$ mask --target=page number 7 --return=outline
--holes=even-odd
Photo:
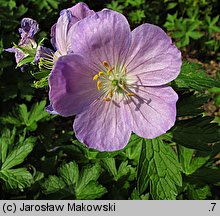
[[[214,211],[214,209],[216,205],[216,203],[211,203],[212,207],[212,209],[208,211]]]

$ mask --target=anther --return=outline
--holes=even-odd
[[[97,82],[97,89],[100,90],[101,90],[102,84],[102,83],[99,79]]]
[[[98,76],[100,76],[104,75],[104,72],[100,71],[98,74]]]
[[[128,93],[125,95],[130,97],[131,96],[135,96],[135,94],[133,93]]]
[[[93,76],[93,80],[97,80],[99,77],[99,75],[97,74]]]
[[[108,77],[112,71],[113,71],[114,67],[112,68],[110,68],[107,72]]]
[[[113,96],[113,89],[111,87],[109,94],[110,98],[114,97]]]
[[[121,86],[124,91],[126,91],[126,85],[125,84],[121,79],[120,84],[123,86]]]
[[[108,101],[111,101],[111,99],[107,97],[102,100]]]
[[[103,61],[102,63],[105,68],[109,69],[110,67],[107,61]]]
[[[124,73],[126,74],[127,73],[127,69],[124,65]]]

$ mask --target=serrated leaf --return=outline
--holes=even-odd
[[[200,107],[207,102],[209,98],[209,97],[205,95],[201,95],[189,93],[190,94],[183,94],[179,99],[177,103],[177,115],[178,117],[187,116],[196,116],[204,112],[204,111],[205,110]]]
[[[1,170],[5,169],[3,170],[9,169],[23,162],[24,160],[31,151],[32,151],[37,138],[35,137],[28,137],[24,142],[20,143],[16,146],[13,149],[9,154],[6,159],[2,166]]]
[[[80,192],[79,191],[82,189],[91,181],[96,181],[99,177],[101,173],[101,166],[98,164],[94,164],[96,165],[88,165],[83,167],[80,173],[80,175],[76,190],[76,191]]]
[[[50,115],[45,111],[45,109],[46,101],[42,101],[36,103],[32,106],[30,111],[28,111],[27,106],[24,104],[19,105],[17,109],[11,114],[5,117],[0,118],[2,119],[4,123],[12,124],[16,126],[26,125],[28,130],[34,131],[37,127],[37,122]]]
[[[138,163],[141,151],[142,145],[142,143],[143,139],[134,134],[133,133],[128,144],[125,150],[125,154],[126,156],[129,160],[133,160],[137,163]]]
[[[189,32],[188,35],[192,38],[196,40],[197,39],[201,38],[203,35],[203,34],[199,32],[193,31],[194,32]]]
[[[177,121],[175,125],[172,129],[172,140],[178,144],[186,147],[203,151],[211,151],[212,149],[209,144],[217,142],[220,140],[220,130],[217,124],[215,123],[211,123],[213,119],[212,117],[201,117],[199,116],[194,118],[185,120]]]
[[[12,132],[8,129],[5,128],[2,132],[1,134],[0,141],[0,156],[1,164],[3,164],[5,162],[8,151],[9,147],[14,144],[14,141],[16,130],[14,127]]]
[[[184,147],[179,145],[178,148],[178,154],[180,163],[182,167],[183,172],[187,175],[189,175],[196,171],[199,168],[203,165],[209,160],[210,156],[204,155],[203,156],[198,154],[196,156],[195,151],[195,150]]]
[[[174,82],[177,86],[179,88],[187,89],[191,89],[199,91],[202,91],[212,87],[218,85],[217,81],[216,81],[212,78],[207,76],[204,71],[204,70],[201,69],[201,65],[194,63],[190,63],[185,61],[182,66],[180,74]]]
[[[37,122],[49,115],[45,110],[46,102],[47,101],[40,101],[42,102],[38,102],[33,105],[30,111],[29,116],[28,124],[27,124],[28,126],[34,123],[35,122]]]
[[[106,189],[96,181],[99,177],[101,173],[101,167],[99,164],[89,165],[83,167],[80,173],[79,174],[78,166],[75,161],[62,165],[58,170],[58,174],[61,176],[59,177],[55,176],[51,176],[42,184],[43,192],[46,194],[56,193],[58,192],[63,194],[61,194],[64,199],[67,195],[69,196],[76,197],[76,199],[93,199],[101,197],[105,192],[106,194]]]
[[[140,194],[144,192],[148,186],[150,181],[150,188],[151,194],[154,199],[175,199],[177,195],[177,186],[182,186],[182,180],[180,170],[180,166],[178,162],[177,157],[173,150],[170,146],[166,144],[159,138],[144,141],[142,147],[142,151],[138,168],[138,178],[137,187]]]
[[[208,185],[202,186],[204,187],[199,187],[195,185],[188,185],[187,193],[190,200],[203,200],[207,199],[208,196],[212,196],[211,195],[210,187]]]
[[[18,112],[19,112],[19,116],[23,123],[24,122],[26,124],[27,124],[29,115],[27,108],[28,107],[24,104],[20,104],[22,105],[19,105]]]
[[[115,180],[117,177],[117,170],[115,160],[114,158],[105,158],[103,159],[102,160],[102,164],[103,168],[105,168],[108,172],[110,175],[111,176],[113,176]]]
[[[90,181],[85,187],[81,188],[81,190],[77,191],[76,198],[79,199],[94,199],[99,198],[104,195],[107,191],[106,188],[101,185],[96,181],[92,181],[94,180]]]
[[[12,189],[18,189],[22,191],[26,188],[31,186],[33,179],[32,175],[24,168],[17,168],[19,169],[14,169],[0,170],[0,178],[4,180],[7,188]]]
[[[75,187],[77,186],[79,175],[79,171],[78,166],[74,160],[73,162],[71,162],[67,164],[65,164],[59,168],[58,172],[60,176],[61,176],[64,181],[68,186],[73,185]]]
[[[62,180],[63,179],[56,176],[49,176],[49,177],[42,185],[44,195],[45,194],[49,194],[57,192],[63,189],[63,187],[64,189],[66,185],[65,182]]]
[[[134,200],[149,200],[150,193],[149,195],[149,193],[142,195],[139,194],[136,188],[132,191],[131,196],[131,198],[129,199]]]

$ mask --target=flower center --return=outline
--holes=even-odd
[[[93,76],[93,80],[98,82],[97,83],[97,89],[102,92],[103,100],[106,101],[111,101],[112,98],[114,94],[119,94],[130,97],[136,95],[128,89],[127,82],[127,78],[126,80],[127,71],[125,67],[117,66],[113,66],[111,67],[107,61],[105,61],[101,63],[103,65],[105,69],[103,71],[99,71],[96,75]]]

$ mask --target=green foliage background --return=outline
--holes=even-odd
[[[57,116],[51,116],[43,110],[47,103],[47,87],[36,90],[33,86],[34,79],[28,71],[22,72],[16,68],[13,54],[4,52],[4,48],[8,48],[19,40],[18,28],[23,17],[30,17],[38,21],[40,30],[36,37],[37,42],[46,37],[44,44],[50,48],[50,28],[57,20],[62,9],[68,8],[80,1],[36,0],[19,1],[11,0],[0,0],[0,124],[0,199],[7,199],[166,199],[220,199],[220,168],[219,164],[220,140],[220,121],[218,116],[207,116],[202,106],[210,100],[215,100],[216,106],[220,106],[220,79],[218,74],[213,78],[207,76],[201,65],[188,62],[185,58],[181,73],[177,79],[170,84],[177,92],[180,98],[177,105],[177,121],[174,127],[167,133],[153,140],[146,140],[133,135],[127,147],[123,150],[110,153],[90,150],[82,144],[77,141],[72,130],[72,124],[74,117],[64,118]],[[85,2],[94,10],[98,11],[105,7],[121,12],[128,18],[132,29],[145,22],[156,24],[165,29],[185,55],[191,54],[202,62],[206,62],[212,59],[218,62],[220,58],[220,25],[219,14],[220,4],[218,0],[186,0],[157,0],[151,1],[135,0],[99,1],[89,0]]]

